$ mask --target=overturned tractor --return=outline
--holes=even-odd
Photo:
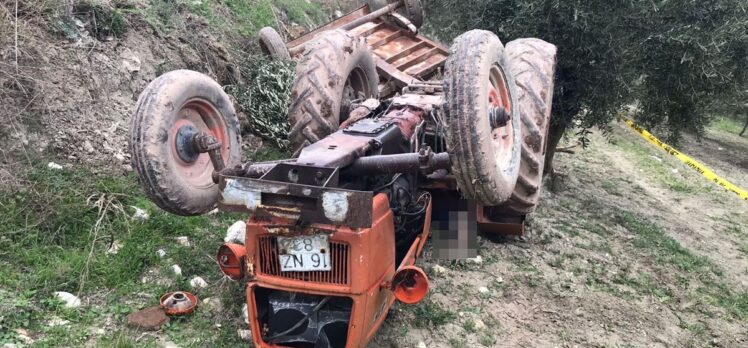
[[[417,303],[428,291],[428,277],[415,264],[425,248],[435,216],[443,216],[459,202],[473,212],[478,228],[485,233],[521,233],[525,215],[533,211],[539,200],[553,88],[555,46],[537,39],[518,39],[504,46],[493,33],[476,29],[460,35],[449,49],[416,33],[423,19],[419,0],[387,2],[376,1],[286,44],[272,29],[262,29],[261,48],[275,57],[299,59],[288,118],[291,125],[289,137],[296,150],[293,158],[270,162],[248,163],[241,162],[238,123],[232,104],[219,85],[202,74],[183,70],[170,72],[153,81],[141,95],[133,121],[131,148],[141,183],[151,199],[164,210],[181,215],[203,214],[214,208],[247,213],[246,245],[228,244],[220,248],[217,261],[226,276],[245,283],[252,338],[258,347],[363,347],[372,339],[394,302]]]

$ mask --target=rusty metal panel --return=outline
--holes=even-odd
[[[303,223],[320,223],[357,228],[371,227],[372,201],[373,193],[369,191],[358,191],[316,186],[237,177],[222,176],[220,178],[221,197],[219,201],[219,206],[226,211],[249,212],[258,217],[272,218],[277,217],[293,220]]]

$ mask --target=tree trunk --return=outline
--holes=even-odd
[[[544,175],[553,174],[553,160],[556,153],[556,149],[566,129],[566,123],[561,124],[557,124],[551,123],[549,130],[548,139],[545,158],[544,171]]]
[[[748,127],[748,112],[745,117],[746,119],[746,121],[742,130],[739,134],[739,136],[743,136],[746,131],[746,130]]]

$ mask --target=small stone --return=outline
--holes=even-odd
[[[94,148],[92,144],[87,140],[86,140],[83,145],[84,150],[89,153],[93,153],[95,149]]]
[[[133,56],[129,56],[131,57],[127,57],[123,58],[122,63],[123,67],[128,71],[132,73],[135,72],[140,71],[141,67],[141,61],[139,57]]]
[[[166,255],[166,251],[162,249],[158,249],[156,252],[159,257],[160,258],[164,258]]]
[[[126,159],[124,155],[120,153],[116,153],[114,156],[115,159],[119,162],[124,162]]]
[[[417,345],[417,348],[428,348],[426,344],[424,343],[426,342],[420,341],[419,341]]]
[[[180,276],[182,275],[182,272],[181,267],[175,264],[176,265],[172,265],[171,270],[172,268],[172,271],[175,275]]]
[[[63,168],[63,166],[58,164],[54,162],[49,162],[47,166],[49,170],[62,170]]]
[[[204,299],[203,299],[201,303],[201,307],[206,310],[217,313],[219,313],[223,312],[223,308],[222,301],[218,298],[209,297]]]
[[[480,319],[476,319],[475,321],[474,319],[474,326],[476,330],[482,330],[486,328],[486,324]]]
[[[242,309],[242,314],[245,324],[249,324],[249,318],[248,307],[246,303],[244,303]]]
[[[335,10],[334,13],[335,18],[339,18],[343,16],[343,15],[342,11],[338,10]]]
[[[216,208],[207,213],[207,215],[214,215],[218,214],[219,210],[220,209]]]
[[[497,276],[496,282],[499,283],[503,283],[504,280],[503,277],[499,276],[498,278]]]
[[[439,265],[435,265],[432,269],[435,275],[441,275],[447,272],[447,269]]]
[[[678,169],[673,168],[672,171],[672,173],[677,174],[678,173]]]
[[[30,336],[28,331],[22,328],[18,328],[14,330],[19,340],[20,339],[24,343],[28,345],[32,344],[34,341]]]
[[[133,327],[153,331],[159,330],[162,325],[169,322],[169,318],[165,313],[163,309],[158,306],[152,306],[133,313],[127,316],[127,325]]]
[[[478,288],[479,293],[480,293],[484,294],[489,292],[489,289],[487,287],[483,286]]]
[[[460,317],[464,317],[465,315],[465,313],[463,312],[458,312],[458,316]]]
[[[144,210],[134,206],[131,206],[132,209],[133,207],[134,213],[132,216],[132,219],[138,221],[143,221],[148,220],[149,216],[149,214]]]
[[[467,258],[466,260],[469,262],[477,264],[482,264],[483,261],[481,256],[479,255],[474,258]]]
[[[186,247],[190,247],[191,245],[189,238],[185,236],[179,236],[181,237],[176,237],[175,239],[177,243],[178,244]]]
[[[658,161],[658,162],[662,162],[664,161],[660,158],[656,156],[652,155],[650,155],[650,157]]]
[[[718,147],[719,152],[720,151],[723,151],[725,149],[721,147]]]
[[[167,342],[164,342],[162,347],[165,348],[179,348],[179,346],[175,344],[176,343],[169,341],[165,341]]]
[[[120,242],[115,240],[106,252],[106,254],[114,255],[117,254],[120,249],[121,249],[122,245]]]
[[[13,343],[6,343],[1,347],[4,348],[17,348],[17,345]]]
[[[57,317],[54,317],[47,321],[47,326],[52,327],[69,325],[68,324],[71,322]]]
[[[200,289],[204,288],[208,286],[207,282],[202,278],[198,276],[196,276],[190,280],[190,286],[195,289]]]
[[[76,296],[68,292],[58,291],[60,292],[54,292],[54,294],[57,298],[63,302],[64,302],[64,306],[67,308],[75,308],[80,306],[81,304],[81,300]]]
[[[252,339],[252,335],[251,330],[244,330],[240,329],[236,331],[238,332],[237,333],[240,338],[241,339],[245,341],[251,341]]]
[[[245,221],[237,221],[228,228],[227,233],[224,239],[224,242],[227,243],[237,242],[243,244],[245,243],[246,225]]]

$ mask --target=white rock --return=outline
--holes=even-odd
[[[24,343],[28,345],[32,344],[34,341],[29,335],[28,331],[25,329],[21,328],[17,328],[16,330],[15,328],[15,334],[16,332],[18,338]]]
[[[186,247],[190,247],[191,245],[189,238],[185,236],[179,236],[181,237],[176,237],[175,239],[178,244]]]
[[[496,282],[499,283],[503,283],[504,280],[503,277],[499,276],[498,278],[497,276]]]
[[[724,148],[720,147],[718,147],[719,152],[720,151],[724,150]]]
[[[237,221],[228,228],[227,233],[224,239],[224,242],[227,243],[237,242],[243,244],[245,243],[246,223],[240,220],[241,221]]]
[[[81,300],[76,296],[68,292],[60,291],[58,292],[54,292],[54,294],[57,298],[65,303],[64,307],[69,308],[75,308],[80,306],[81,304]]]
[[[106,254],[114,255],[117,254],[120,249],[121,249],[122,245],[120,242],[115,240],[106,252]]]
[[[489,292],[489,289],[487,287],[483,286],[478,288],[479,293],[480,293],[484,294]]]
[[[4,348],[17,348],[17,345],[13,343],[6,343],[1,347]]]
[[[677,174],[678,173],[678,169],[673,168],[672,171],[672,173]]]
[[[417,345],[417,348],[428,348],[426,344],[424,343],[426,342],[420,341],[419,341]]]
[[[441,275],[447,272],[447,269],[439,265],[436,265],[432,268],[435,275]]]
[[[57,317],[54,317],[47,321],[47,326],[51,327],[68,325],[71,322]]]
[[[241,339],[245,341],[251,341],[252,339],[252,335],[251,330],[244,330],[240,329],[236,331],[238,332],[237,333],[240,338]]]
[[[126,57],[122,59],[122,64],[125,69],[130,72],[135,72],[140,71],[141,67],[141,61],[139,57],[133,56],[129,56],[131,57]]]
[[[166,251],[162,249],[158,249],[156,252],[159,257],[160,258],[164,258],[166,255]]]
[[[134,206],[130,206],[134,211],[134,213],[131,218],[137,221],[143,221],[148,220],[149,216],[149,214],[144,210]]]
[[[465,259],[469,262],[477,264],[482,264],[483,261],[481,256],[479,255],[478,254],[475,258],[471,258]]]
[[[124,162],[126,160],[125,156],[121,153],[116,153],[114,156],[115,159],[120,162]]]
[[[47,169],[56,170],[62,170],[63,168],[63,166],[58,164],[54,162],[49,162],[47,166],[49,168]]]
[[[178,276],[182,275],[182,272],[181,267],[175,264],[174,266],[173,264],[171,268],[173,273]]]
[[[180,348],[175,343],[170,341],[167,341],[163,343],[162,347],[165,348]]]
[[[198,276],[196,276],[190,280],[190,286],[195,289],[200,289],[204,288],[208,286],[207,282],[202,278]]]
[[[73,20],[76,26],[81,29],[85,27],[85,24],[79,19],[74,17]]]
[[[246,303],[244,303],[242,309],[242,314],[245,324],[249,324],[249,318],[248,307]]]
[[[87,140],[85,140],[83,146],[84,150],[89,153],[93,153],[95,149],[94,148],[92,144]]]
[[[335,18],[339,18],[343,16],[343,15],[342,11],[338,10],[335,10],[334,13]]]
[[[220,209],[216,208],[207,213],[207,215],[214,215],[218,214],[219,210]]]
[[[464,317],[465,313],[463,312],[458,312],[458,316],[460,317]]]
[[[476,319],[475,321],[474,319],[474,326],[476,330],[482,330],[486,328],[486,326],[484,322],[480,319]]]

